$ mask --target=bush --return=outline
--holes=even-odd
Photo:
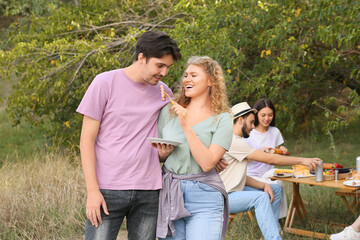
[[[78,142],[81,125],[81,117],[74,112],[82,97],[95,75],[101,72],[129,65],[133,60],[134,45],[138,36],[144,31],[154,29],[165,31],[178,41],[185,60],[192,55],[209,55],[220,62],[226,75],[229,99],[232,105],[243,100],[252,104],[260,97],[265,96],[271,98],[276,105],[279,127],[286,132],[309,132],[313,129],[321,129],[327,131],[344,126],[359,115],[359,75],[360,33],[357,29],[360,23],[360,2],[336,0],[294,2],[289,0],[275,1],[235,0],[223,1],[151,0],[103,1],[87,0],[79,2],[77,8],[62,1],[58,8],[54,4],[49,6],[47,15],[33,15],[26,21],[15,23],[8,32],[11,42],[8,50],[0,51],[1,76],[8,79],[15,74],[19,81],[8,101],[8,111],[15,124],[25,121],[36,126],[50,123],[47,131],[60,136],[70,142]],[[173,67],[164,81],[174,89],[182,73],[184,66],[182,62]]]

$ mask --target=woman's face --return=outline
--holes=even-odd
[[[273,119],[273,110],[271,108],[267,107],[266,107],[262,109],[258,112],[258,117],[259,125],[263,126],[264,127],[268,127],[272,121]]]
[[[209,95],[209,86],[211,86],[211,80],[207,73],[204,71],[203,67],[195,65],[189,65],[184,74],[184,76],[182,82],[185,92],[186,97],[196,97],[205,94]]]

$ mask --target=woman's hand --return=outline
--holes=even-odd
[[[283,152],[285,156],[288,151],[288,149],[286,147],[282,146],[280,146],[279,149],[283,151]]]
[[[174,104],[172,107],[172,108],[177,116],[178,116],[179,123],[182,129],[184,130],[191,127],[188,123],[188,113],[187,109],[186,109],[177,103],[175,101]]]
[[[169,155],[170,155],[174,148],[174,146],[170,144],[156,143],[151,143],[152,147],[156,148],[158,150],[158,154],[160,159],[160,162],[164,162]]]
[[[270,147],[263,147],[260,151],[264,152],[269,153],[269,150],[272,148]]]

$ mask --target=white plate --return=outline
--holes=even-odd
[[[306,176],[305,176],[301,174],[302,175],[293,175],[297,178],[304,178],[316,176],[314,174],[310,174]]]
[[[276,177],[283,178],[292,177],[293,175],[293,173],[279,173],[275,174],[275,172],[273,176]]]
[[[347,186],[354,187],[360,187],[360,180],[346,180],[348,181],[344,181],[343,184]],[[357,184],[353,185],[353,183],[354,182]]]
[[[170,140],[159,138],[155,138],[149,137],[146,139],[153,143],[158,143],[169,144],[175,146],[176,146],[182,143],[177,141],[171,140]]]

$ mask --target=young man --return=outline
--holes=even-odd
[[[125,216],[127,220],[128,239],[155,239],[156,225],[158,210],[158,190],[162,188],[161,171],[157,150],[150,145],[146,137],[157,137],[157,121],[160,110],[170,100],[162,101],[160,88],[161,80],[167,73],[173,62],[181,59],[180,51],[175,41],[163,32],[148,31],[141,35],[136,44],[135,61],[128,67],[107,72],[97,75],[89,87],[77,110],[80,114],[84,115],[80,143],[81,156],[87,191],[86,213],[87,217],[85,239],[116,239],[120,227]],[[171,90],[165,85],[165,91],[172,96]]]
[[[260,182],[250,177],[246,176],[247,159],[250,159],[275,165],[289,165],[302,164],[314,168],[321,159],[317,158],[312,158],[290,157],[274,154],[266,153],[252,148],[245,140],[249,135],[254,126],[255,116],[256,110],[251,108],[245,101],[232,107],[232,112],[234,116],[233,134],[233,138],[231,146],[229,150],[223,157],[228,165],[225,170],[219,173],[224,183],[226,190],[229,194],[229,205],[231,213],[242,212],[247,211],[254,207],[257,221],[262,233],[266,239],[282,239],[279,234],[277,221],[278,221],[279,208],[282,195],[281,187],[275,184],[270,185],[266,183]]]

